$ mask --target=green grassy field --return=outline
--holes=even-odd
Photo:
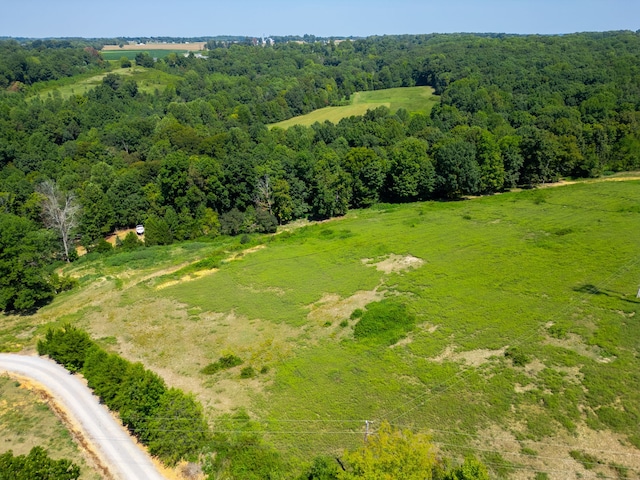
[[[43,99],[53,96],[60,95],[61,98],[68,98],[74,95],[83,95],[101,83],[103,79],[108,73],[112,73],[133,78],[138,84],[139,90],[148,93],[153,93],[157,88],[160,92],[168,85],[176,83],[180,78],[154,69],[149,69],[139,66],[135,66],[131,68],[117,68],[109,72],[97,75],[85,76],[77,76],[73,78],[39,84],[34,92]]]
[[[236,238],[151,249],[75,263],[68,271],[80,279],[81,288],[63,294],[33,317],[6,317],[0,330],[0,347],[29,350],[46,325],[69,321],[87,329],[102,344],[161,373],[169,384],[196,393],[212,419],[243,407],[258,421],[265,437],[295,465],[321,453],[335,453],[361,444],[366,420],[429,432],[441,451],[458,458],[472,452],[488,464],[496,478],[533,478],[544,471],[551,479],[588,476],[637,478],[640,471],[640,334],[638,289],[640,278],[640,211],[638,180],[579,184],[503,194],[464,201],[379,206],[350,213],[344,218],[301,227],[240,246]],[[384,298],[404,304],[417,323],[405,338],[391,345],[380,337],[354,339],[355,311]],[[242,358],[244,364],[207,377],[199,371],[206,365],[229,353]],[[216,271],[192,272],[189,263],[226,251],[227,260]],[[259,373],[255,378],[240,379],[240,370],[250,365]],[[584,458],[597,460],[595,465],[584,465]]]
[[[363,92],[358,92],[354,94],[350,105],[344,106],[322,108],[305,115],[296,117],[270,125],[274,127],[287,128],[293,125],[302,125],[309,126],[316,122],[323,122],[327,120],[337,124],[343,118],[364,115],[367,110],[385,106],[394,112],[401,108],[405,109],[409,112],[416,112],[428,114],[433,106],[440,100],[434,95],[432,87],[407,87]]]

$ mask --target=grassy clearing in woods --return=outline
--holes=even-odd
[[[422,86],[420,87],[408,87],[359,92],[354,93],[350,105],[343,106],[327,107],[271,125],[271,127],[289,128],[294,125],[300,125],[309,126],[317,122],[329,121],[337,124],[341,119],[356,116],[364,115],[368,110],[372,110],[381,106],[386,106],[393,113],[402,107],[409,112],[429,113],[434,105],[439,102],[439,97],[434,95],[432,87]]]

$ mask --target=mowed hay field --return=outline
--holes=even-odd
[[[0,331],[0,346],[5,350],[31,350],[48,326],[69,322],[86,329],[106,348],[143,363],[163,376],[169,384],[197,394],[211,419],[244,407],[259,424],[265,438],[295,464],[323,453],[332,454],[361,444],[367,419],[373,428],[385,419],[397,427],[429,432],[440,450],[458,458],[471,453],[482,459],[499,478],[577,478],[640,478],[640,299],[635,298],[640,281],[640,181],[630,181],[586,183],[503,194],[463,201],[378,206],[349,213],[345,218],[295,228],[241,245],[238,239],[220,238],[213,242],[149,248],[102,258],[88,256],[65,269],[80,280],[80,288],[63,294],[33,316],[4,316]],[[381,300],[383,305],[403,305],[405,315],[416,320],[405,335],[353,336],[363,312]],[[209,376],[199,370],[229,353],[240,357],[244,364]],[[225,256],[217,269],[197,271],[194,261]],[[250,365],[256,373],[252,378],[241,378],[240,371]],[[386,326],[402,323],[389,308]]]
[[[104,45],[102,49],[103,52],[134,50],[140,51],[149,50],[163,50],[186,51],[200,51],[205,50],[206,42],[178,43],[168,43],[163,43],[132,44],[125,44],[121,47],[118,45]]]
[[[317,122],[329,121],[336,124],[343,118],[363,115],[368,111],[384,105],[393,112],[401,108],[405,109],[409,112],[416,112],[428,114],[433,106],[439,101],[439,97],[433,94],[433,88],[424,86],[425,87],[407,87],[353,93],[351,104],[346,106],[328,107],[316,110],[308,114],[296,117],[270,125],[271,127],[288,128],[294,125],[300,125],[309,126]]]
[[[159,43],[137,44],[126,44],[121,47],[118,45],[105,45],[101,51],[102,57],[106,60],[119,60],[123,57],[133,60],[138,53],[145,52],[156,58],[166,58],[170,53],[174,53],[180,55],[191,52],[201,52],[205,50],[206,42],[194,42],[192,43]]]

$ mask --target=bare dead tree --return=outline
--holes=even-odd
[[[273,202],[273,193],[271,185],[269,175],[265,175],[259,178],[256,187],[255,202],[257,207],[261,208],[269,212],[269,214],[273,214],[272,210]]]
[[[72,230],[77,226],[80,207],[75,198],[75,195],[71,192],[61,192],[56,183],[50,180],[46,180],[37,187],[37,191],[43,196],[42,215],[44,224],[48,228],[56,230],[62,240],[64,249],[65,260],[69,263],[69,241]]]

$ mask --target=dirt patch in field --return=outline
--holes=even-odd
[[[563,480],[569,478],[595,479],[600,478],[621,478],[612,466],[613,464],[620,465],[629,469],[627,478],[638,478],[638,470],[640,466],[640,451],[627,444],[623,437],[608,431],[594,431],[583,425],[578,426],[575,435],[561,429],[555,436],[538,440],[518,440],[516,435],[527,427],[516,424],[511,432],[495,425],[484,430],[473,442],[480,453],[497,451],[504,459],[519,466],[509,477],[516,480],[528,480],[534,477],[537,472],[545,472],[551,480]],[[573,450],[583,452],[593,456],[599,462],[591,469],[587,469],[568,454]]]
[[[446,361],[458,362],[462,362],[467,365],[477,367],[489,362],[492,357],[503,357],[506,347],[497,350],[481,349],[472,350],[468,351],[456,352],[456,347],[453,345],[448,345],[440,355],[430,358],[429,360],[439,363]]]
[[[121,241],[131,232],[136,233],[135,228],[133,229],[129,229],[117,230],[112,234],[106,237],[105,236],[105,241],[115,246],[118,239]],[[144,241],[144,235],[139,235],[135,234],[140,241]]]
[[[365,258],[361,261],[368,266],[375,266],[377,270],[385,273],[386,274],[401,272],[413,268],[417,268],[421,266],[425,263],[422,259],[409,255],[404,256],[392,254],[377,262],[372,259]]]
[[[602,351],[599,347],[586,345],[583,340],[578,334],[568,333],[565,338],[559,339],[552,337],[547,337],[543,344],[569,349],[572,350],[580,355],[591,359],[601,363],[610,363],[614,361],[616,357],[606,357],[601,355]]]
[[[547,367],[538,359],[534,359],[534,360],[528,363],[524,366],[524,370],[527,375],[531,377],[535,377]]]
[[[357,309],[363,309],[368,304],[373,302],[382,300],[385,292],[377,288],[370,291],[359,291],[347,298],[343,298],[336,294],[325,294],[321,299],[307,307],[310,311],[307,318],[318,324],[323,324],[326,322],[338,322],[350,318],[351,314]]]
[[[215,269],[203,270],[191,273],[187,275],[180,279],[175,280],[171,280],[160,284],[155,287],[156,290],[160,290],[168,287],[187,282],[201,278],[205,276],[210,275],[218,271],[220,269],[214,268]]]

